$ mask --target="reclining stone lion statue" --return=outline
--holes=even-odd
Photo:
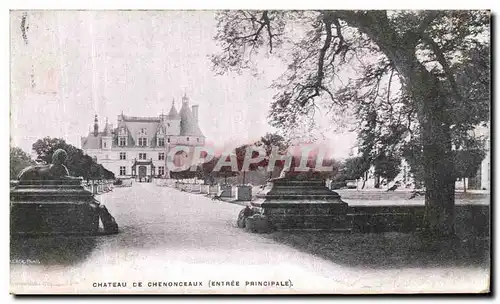
[[[67,152],[62,149],[57,149],[53,154],[52,159],[52,163],[48,165],[41,165],[29,166],[21,171],[18,176],[18,180],[22,181],[24,180],[28,181],[35,180],[81,180],[81,177],[75,177],[71,176],[67,168],[64,164],[67,158]],[[109,212],[105,206],[100,204],[96,201],[94,202],[98,204],[97,211],[102,222],[105,233],[110,234],[118,233],[119,229],[115,219]]]
[[[52,156],[52,163],[48,165],[40,165],[30,166],[24,169],[20,172],[18,176],[18,180],[46,180],[77,179],[81,179],[78,177],[71,177],[67,168],[64,164],[66,160],[67,156],[67,152],[62,149],[57,149]]]

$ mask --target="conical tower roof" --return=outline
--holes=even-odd
[[[177,111],[175,107],[175,101],[173,98],[172,103],[172,105],[170,110],[169,113],[166,118],[169,120],[177,120],[181,119],[181,117]]]
[[[184,96],[182,106],[180,111],[181,125],[181,130],[180,135],[184,136],[188,135],[191,136],[195,136],[202,137],[204,136],[200,129],[198,125],[198,123],[194,117],[191,110],[189,106],[188,98]]]

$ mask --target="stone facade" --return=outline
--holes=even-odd
[[[168,151],[176,146],[201,146],[205,144],[205,138],[198,125],[198,106],[194,105],[190,108],[188,99],[185,95],[182,100],[182,107],[178,113],[173,100],[169,114],[162,114],[156,117],[143,117],[129,116],[122,114],[118,115],[116,127],[106,121],[103,130],[99,129],[97,114],[94,121],[94,129],[86,136],[81,138],[81,146],[83,151],[94,158],[107,169],[113,172],[116,177],[147,177],[154,176],[169,177],[169,172],[166,164]]]

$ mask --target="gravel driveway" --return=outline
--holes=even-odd
[[[458,292],[483,290],[487,286],[488,270],[474,267],[461,268],[401,269],[371,269],[338,265],[314,255],[277,243],[270,239],[236,228],[235,221],[241,206],[212,200],[202,195],[183,192],[170,188],[143,183],[137,183],[128,188],[117,188],[112,192],[101,195],[98,199],[106,205],[120,226],[120,233],[112,236],[90,237],[49,237],[18,240],[11,245],[11,291],[17,293],[75,292],[82,293],[216,293],[324,293],[429,292]]]

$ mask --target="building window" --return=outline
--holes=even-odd
[[[188,142],[190,140],[188,136],[187,139]]]
[[[126,138],[124,137],[120,137],[119,140],[119,146],[124,147],[122,146],[126,146]]]
[[[104,142],[103,145],[104,148],[106,148],[106,142]]]
[[[165,153],[161,152],[158,154],[158,160],[165,160]]]
[[[126,152],[120,152],[119,155],[119,159],[122,160],[126,160]]]
[[[148,146],[147,145],[147,138],[143,137],[140,137],[138,141],[138,145],[142,147]]]
[[[167,138],[167,142],[170,143],[170,138]]]
[[[124,166],[120,166],[120,175],[122,176],[126,175],[126,167]]]
[[[159,166],[158,169],[158,173],[161,177],[162,176],[165,174],[165,170],[164,166]]]
[[[146,160],[146,153],[139,153],[139,160]]]
[[[165,142],[164,138],[158,138],[158,146],[163,147],[165,146]]]

